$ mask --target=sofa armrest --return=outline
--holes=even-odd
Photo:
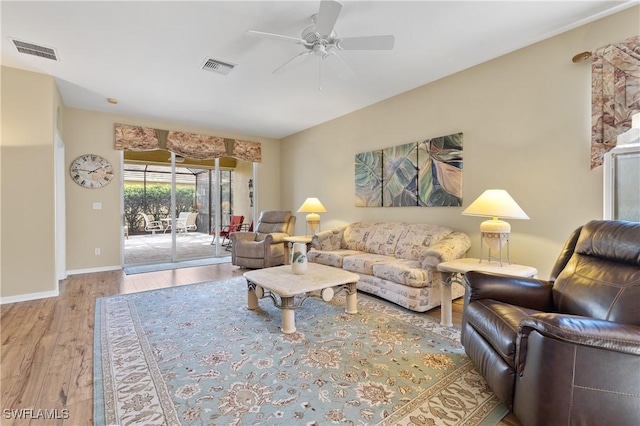
[[[470,271],[465,274],[465,279],[467,283],[468,293],[467,297],[470,302],[481,299],[491,299],[510,304],[524,307],[541,311],[548,311],[552,309],[552,283],[542,280],[532,278],[476,271]]]
[[[338,250],[341,248],[341,244],[346,227],[337,228],[320,232],[312,236],[312,247],[317,250],[329,251],[334,250]]]
[[[525,345],[522,350],[526,350],[526,341],[528,336],[532,331],[536,331],[542,335],[551,338],[567,343],[636,355],[640,355],[640,327],[628,324],[624,324],[587,317],[572,315],[552,313],[538,313],[524,318],[520,323],[519,332],[520,345]]]
[[[453,231],[445,237],[440,240],[435,244],[427,249],[422,260],[421,259],[422,268],[427,269],[431,268],[435,269],[439,263],[462,258],[472,245],[468,235],[459,231]]]

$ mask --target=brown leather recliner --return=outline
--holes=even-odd
[[[263,211],[260,215],[254,232],[235,232],[230,235],[232,247],[232,264],[239,266],[254,269],[263,268],[285,264],[285,255],[284,238],[290,236],[294,231],[296,217],[292,215],[291,211]]]
[[[524,425],[640,425],[640,223],[619,221],[592,221],[574,231],[555,264],[549,281],[473,271],[466,274],[467,287],[462,327],[462,343],[467,354],[499,398]]]

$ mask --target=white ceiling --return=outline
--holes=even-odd
[[[52,75],[57,81],[66,106],[157,119],[252,135],[281,138],[372,104],[639,3],[632,1],[346,1],[334,29],[339,37],[392,34],[396,37],[393,51],[341,51],[340,55],[354,73],[346,78],[335,68],[343,64],[330,58],[323,68],[322,87],[319,91],[318,61],[307,61],[290,67],[283,74],[272,74],[274,69],[304,50],[301,45],[251,36],[246,30],[256,30],[298,37],[319,8],[319,1],[307,1],[111,2],[1,1],[2,65]],[[59,62],[18,53],[9,37],[53,48],[57,51]],[[200,69],[208,56],[238,65],[227,77]],[[106,98],[118,99],[118,105],[107,104]],[[567,61],[579,52],[567,52]]]

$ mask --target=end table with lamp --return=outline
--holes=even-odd
[[[441,273],[441,325],[452,326],[451,283],[457,283],[464,286],[464,275],[471,270],[496,273],[525,277],[534,277],[538,271],[533,267],[511,263],[509,247],[509,242],[511,227],[509,223],[497,218],[516,219],[529,219],[529,217],[505,189],[490,189],[485,191],[463,211],[462,215],[486,217],[493,218],[483,221],[480,226],[481,236],[480,246],[481,258],[465,258],[439,263],[437,268]],[[506,243],[506,262],[503,262],[502,248]],[[484,248],[485,244],[488,250],[487,256],[484,260]],[[497,252],[498,256],[492,256],[492,250]]]
[[[509,240],[511,229],[510,223],[497,218],[516,219],[528,219],[530,218],[509,194],[506,190],[498,189],[491,189],[485,191],[462,212],[463,215],[486,217],[491,217],[492,219],[483,221],[480,226],[481,236],[481,258],[483,255],[485,243],[488,249],[487,260],[491,261],[493,259],[498,260],[501,266],[503,264],[502,253],[502,248],[506,243],[507,249],[507,262],[510,264]],[[491,255],[492,250],[496,251],[499,256],[495,257]]]
[[[464,274],[470,271],[478,271],[505,274],[524,277],[534,277],[538,272],[536,268],[529,266],[514,264],[502,264],[497,261],[490,261],[473,258],[463,258],[438,264],[437,268],[441,273],[441,282],[440,286],[441,296],[441,325],[448,326],[452,326],[452,302],[451,285],[455,282],[464,286]]]

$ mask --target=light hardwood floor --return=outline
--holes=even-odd
[[[148,273],[126,276],[122,270],[71,276],[62,282],[59,297],[4,305],[0,307],[0,382],[1,402],[0,425],[64,425],[83,426],[92,424],[93,414],[93,352],[95,300],[102,297],[222,279],[241,275],[246,271],[227,263],[216,265]],[[58,419],[15,419],[10,411],[22,409],[44,410]],[[462,316],[462,300],[458,299],[453,305],[453,323],[460,325]],[[519,421],[512,415],[508,415],[500,424],[504,426],[517,426]],[[440,319],[440,309],[435,309],[425,314]]]

